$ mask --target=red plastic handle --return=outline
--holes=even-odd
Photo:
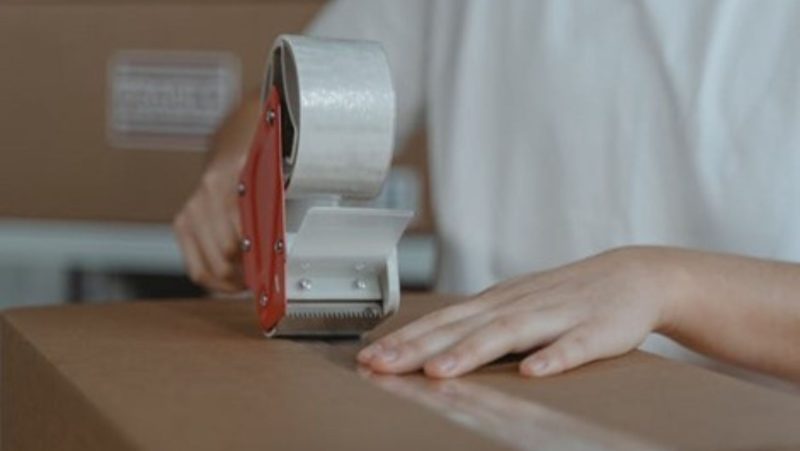
[[[265,332],[273,331],[286,312],[285,274],[286,257],[285,244],[284,187],[282,169],[281,113],[279,94],[273,86],[265,102],[246,164],[242,172],[239,189],[239,206],[243,235],[242,247],[246,284],[254,295],[261,325]]]

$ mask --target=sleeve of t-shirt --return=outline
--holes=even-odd
[[[396,92],[397,110],[397,132],[396,149],[401,149],[408,139],[422,122],[424,111],[425,88],[426,48],[430,2],[425,0],[337,0],[329,3],[315,19],[306,31],[307,35],[322,37],[371,40],[381,43],[387,55],[391,71],[393,85]]]

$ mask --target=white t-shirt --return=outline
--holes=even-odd
[[[428,133],[433,201],[442,247],[438,288],[443,291],[473,293],[507,277],[564,264],[614,247],[632,244],[662,244],[800,262],[800,1],[596,0],[343,0],[330,4],[308,31],[313,35],[378,40],[387,50],[398,98],[398,146],[424,121]],[[683,353],[667,342],[649,339],[646,348],[675,356]]]
[[[631,244],[672,245],[796,261],[800,260],[800,2],[792,0],[740,1],[449,0],[345,0],[331,3],[310,29],[309,34],[382,41],[389,58],[398,99],[398,130],[401,143],[423,120],[428,132],[433,202],[442,245],[439,290],[470,294],[507,277],[567,263],[614,247]]]

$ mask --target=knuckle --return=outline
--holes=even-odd
[[[525,330],[528,325],[527,319],[523,316],[509,314],[505,314],[495,319],[491,324],[491,330],[494,335],[500,335],[514,338],[511,340],[516,347],[518,340],[524,335]]]
[[[440,324],[449,321],[450,318],[454,317],[456,311],[454,307],[446,307],[446,308],[433,312],[427,315],[427,320],[433,323]]]
[[[453,352],[457,359],[461,360],[464,359],[471,359],[483,353],[485,347],[480,341],[474,340],[469,340],[456,348]]]
[[[453,358],[459,362],[466,362],[470,361],[474,359],[475,353],[467,348],[460,346],[455,347],[442,352],[441,355],[446,355]]]
[[[518,329],[520,325],[520,321],[518,317],[513,316],[509,314],[506,314],[494,320],[493,326],[501,331],[510,331]]]
[[[572,336],[563,343],[562,350],[563,363],[566,365],[573,364],[582,361],[588,348],[589,338],[586,334],[581,333]]]
[[[416,325],[416,322],[412,322],[397,330],[380,338],[380,339],[376,341],[382,345],[384,345],[392,347],[397,346],[408,340],[412,339],[414,336],[414,329]]]
[[[570,347],[574,352],[579,353],[583,353],[587,348],[589,344],[590,339],[588,335],[584,333],[580,333],[574,335],[569,342]]]

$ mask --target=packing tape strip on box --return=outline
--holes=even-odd
[[[282,36],[275,44],[264,93],[275,84],[283,94],[282,103],[284,127],[283,146],[284,175],[287,199],[295,199],[322,194],[333,194],[348,198],[371,198],[378,194],[391,164],[395,118],[395,98],[388,65],[380,44],[374,42],[320,39],[297,36]]]

